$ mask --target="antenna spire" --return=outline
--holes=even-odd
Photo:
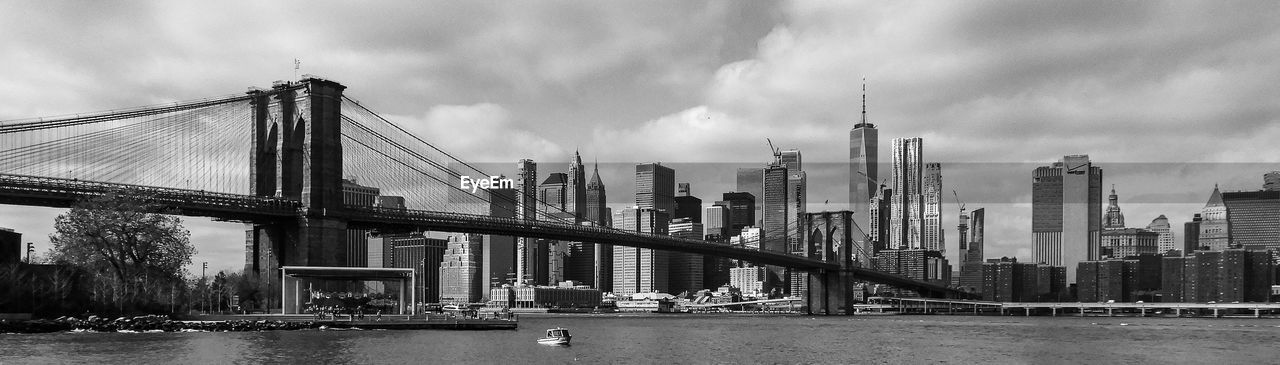
[[[866,82],[865,77],[863,77],[862,92],[863,90],[862,97],[862,111],[861,124],[867,124],[867,118],[866,95]]]

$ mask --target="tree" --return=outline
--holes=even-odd
[[[157,209],[136,191],[108,194],[77,202],[68,212],[55,219],[55,233],[50,236],[53,245],[50,260],[57,263],[69,265],[82,270],[88,274],[94,304],[99,306],[98,311],[113,309],[118,312],[161,311],[171,307],[168,301],[175,297],[173,292],[183,280],[184,266],[189,264],[195,251],[189,240],[190,233],[183,228],[178,218],[157,213]]]

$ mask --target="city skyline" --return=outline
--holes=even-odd
[[[350,28],[327,29],[299,23],[265,33],[289,36],[279,47],[258,47],[263,31],[252,26],[225,27],[198,19],[238,19],[229,23],[269,26],[288,5],[256,4],[249,6],[138,4],[119,6],[48,3],[0,12],[0,29],[17,36],[0,42],[4,51],[1,120],[128,107],[238,92],[266,80],[293,79],[293,58],[302,60],[301,71],[342,81],[358,99],[371,101],[392,120],[468,160],[500,164],[514,177],[513,162],[526,157],[557,170],[575,148],[601,163],[601,176],[615,200],[626,202],[635,188],[620,168],[650,160],[669,164],[706,204],[733,187],[733,172],[699,175],[679,163],[762,167],[768,160],[764,139],[805,152],[810,212],[845,208],[825,201],[847,202],[846,132],[860,119],[861,77],[867,77],[868,112],[883,139],[923,136],[930,161],[941,162],[946,174],[942,213],[945,237],[955,237],[954,202],[944,194],[954,187],[971,208],[987,207],[987,255],[1031,258],[1029,168],[1072,154],[1087,154],[1108,173],[1105,181],[1127,192],[1121,201],[1131,222],[1147,222],[1163,213],[1176,228],[1201,210],[1215,182],[1225,191],[1261,189],[1262,174],[1277,169],[1280,104],[1273,100],[1280,66],[1255,63],[1277,50],[1274,9],[1219,8],[1213,4],[1026,4],[992,7],[963,4],[897,4],[869,10],[856,5],[770,4],[684,4],[685,9],[604,9],[579,13],[603,21],[564,21],[578,12],[454,5],[428,12],[413,3],[392,4],[351,14]],[[200,252],[193,261],[233,271],[243,262],[243,226],[197,218],[184,219]],[[0,213],[0,226],[17,229],[43,253],[58,209],[6,206]],[[423,45],[386,33],[379,23],[409,24],[440,33],[438,41]],[[1009,164],[1013,172],[992,179],[963,175],[952,164]],[[495,15],[492,23],[464,23],[456,14],[470,11]],[[339,11],[321,6],[298,9],[322,20]],[[62,23],[87,20],[113,31],[92,32]],[[149,45],[179,40],[161,52]],[[956,239],[948,239],[947,253],[954,258]],[[530,34],[516,43],[513,34]]]

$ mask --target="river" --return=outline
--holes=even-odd
[[[979,363],[1200,363],[1259,364],[1280,362],[1280,319],[1086,317],[904,316],[833,317],[700,315],[650,315],[566,316],[522,317],[518,331],[345,331],[323,330],[225,333],[94,333],[0,334],[0,364],[51,363],[170,363],[177,364],[260,363],[360,364],[401,363],[453,364],[487,363],[510,364],[564,363],[944,363],[974,364]],[[534,343],[547,327],[568,327],[574,336],[572,346],[559,348]]]

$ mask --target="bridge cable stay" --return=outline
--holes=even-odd
[[[229,193],[248,193],[248,170],[245,166],[248,156],[249,135],[243,131],[248,130],[250,115],[247,97],[241,95],[227,97],[95,113],[78,116],[0,122],[0,174],[22,175]]]

